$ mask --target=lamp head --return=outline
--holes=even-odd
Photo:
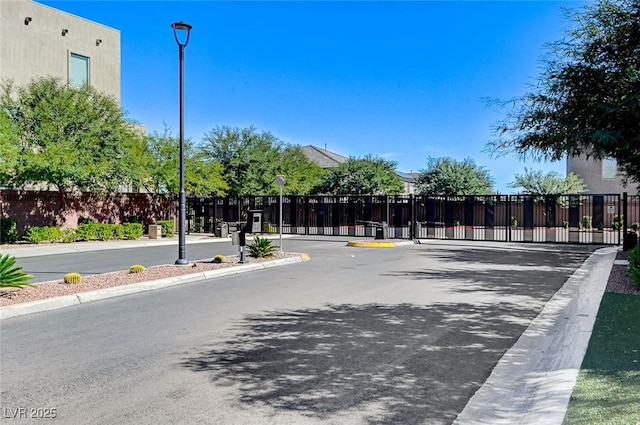
[[[174,35],[176,41],[179,46],[184,47],[188,44],[190,33],[192,26],[184,22],[181,21],[170,24],[173,29]],[[183,32],[181,31],[186,31],[186,38],[184,42],[181,42],[178,36],[178,32]]]

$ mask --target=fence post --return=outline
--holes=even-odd
[[[304,197],[305,202],[304,207],[304,211],[305,231],[305,235],[309,234],[309,195],[305,196]]]
[[[389,224],[389,195],[386,195],[385,197],[386,213],[385,220],[388,226]]]
[[[627,232],[627,228],[628,222],[627,223],[628,215],[628,196],[627,191],[623,192],[622,215],[623,220],[622,231],[622,239],[623,241],[626,236]],[[620,239],[621,241],[620,234],[619,233],[618,244],[619,246],[620,244]],[[618,212],[619,218],[621,213],[619,210]]]
[[[511,242],[512,238],[511,231],[511,209],[512,195],[506,195],[507,207],[506,221],[507,237],[507,242]]]
[[[409,194],[409,203],[410,213],[409,234],[409,239],[414,239],[415,237],[415,209],[414,196],[413,194]]]

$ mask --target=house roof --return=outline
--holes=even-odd
[[[399,171],[394,172],[404,181],[409,182],[415,182],[415,179],[413,175],[409,173],[406,173]]]
[[[349,158],[339,154],[311,145],[307,145],[300,148],[307,158],[318,165],[323,168],[332,168],[336,167],[342,163],[346,162]],[[405,182],[411,183],[415,181],[414,175],[398,171],[394,172]]]
[[[348,157],[311,145],[307,145],[300,148],[308,159],[323,168],[331,168],[336,167],[340,164],[348,161]]]

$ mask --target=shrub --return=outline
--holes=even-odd
[[[78,220],[78,226],[86,224],[94,224],[98,222],[94,219],[89,217],[79,217]]]
[[[143,225],[139,223],[124,223],[123,226],[124,235],[126,239],[131,240],[139,239],[143,233]]]
[[[7,287],[20,288],[27,286],[34,286],[28,283],[34,276],[29,275],[20,267],[16,267],[15,264],[16,259],[8,254],[4,255],[0,255],[0,287],[7,288]]]
[[[173,237],[174,235],[174,224],[173,220],[159,220],[161,221],[157,221],[157,224],[162,226],[162,237]]]
[[[31,243],[38,244],[46,241],[51,242],[58,242],[62,241],[63,235],[62,231],[59,227],[55,226],[34,226],[26,229],[24,237],[25,240]]]
[[[590,216],[583,216],[583,218],[581,222],[580,223],[580,229],[585,229],[587,230],[592,228],[592,217]]]
[[[221,263],[223,262],[225,257],[222,255],[219,254],[215,256],[213,260],[214,263]]]
[[[249,250],[251,256],[260,258],[272,256],[279,246],[273,245],[270,239],[262,238],[256,236],[254,239],[254,243],[248,245],[247,247]]]
[[[132,265],[129,270],[129,273],[141,273],[145,271],[145,267],[139,264],[134,264],[136,265]]]
[[[640,227],[640,223],[636,222],[634,222],[633,224],[632,222],[631,228],[633,231],[637,231]]]
[[[63,279],[64,283],[71,284],[77,284],[81,283],[82,277],[79,273],[75,272],[71,272],[66,274]]]
[[[17,221],[11,218],[0,218],[0,243],[8,243],[12,244],[16,242],[18,237],[17,225]]]
[[[101,241],[108,241],[114,238],[114,224],[95,224],[95,234],[97,239]]]
[[[77,240],[76,229],[68,228],[62,230],[62,242],[65,243],[71,243],[76,241]]]
[[[565,220],[563,220],[562,223],[562,227],[566,229],[570,228],[569,227],[569,222]]]
[[[276,233],[277,231],[277,230],[276,226],[272,225],[273,224],[267,222],[263,222],[263,227],[262,232],[265,233]]]
[[[614,215],[612,223],[612,226],[613,230],[619,230],[622,228],[624,217],[624,215]]]
[[[628,262],[629,260],[628,271],[629,275],[631,278],[633,283],[636,288],[640,289],[640,244],[639,244],[629,251]]]
[[[518,222],[516,218],[513,216],[511,216],[510,221],[511,228],[512,227],[516,227],[518,226]]]
[[[113,237],[118,240],[123,240],[125,237],[124,226],[121,224],[114,224],[113,227]]]
[[[97,239],[97,231],[98,225],[95,223],[88,223],[77,226],[76,233],[77,239],[75,240],[82,241],[89,241]]]

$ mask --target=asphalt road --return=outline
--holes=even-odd
[[[287,240],[288,249],[310,253],[312,261],[35,314],[0,321],[1,419],[12,424],[11,415],[27,415],[14,423],[44,423],[29,417],[55,410],[56,418],[45,423],[90,424],[450,424],[487,377],[501,356],[515,341],[548,300],[594,248],[575,246],[500,244],[439,241],[390,249],[347,248],[341,238],[299,240]],[[104,251],[97,254],[112,266],[118,261],[132,262],[132,257],[121,252]],[[160,257],[159,250],[142,254]]]
[[[35,278],[31,282],[36,283],[60,279],[68,272],[78,272],[84,275],[103,273],[120,270],[128,270],[132,264],[141,264],[146,267],[165,264],[174,264],[178,254],[178,239],[173,237],[172,244],[166,244],[133,248],[126,248],[127,244],[123,242],[123,248],[115,249],[76,252],[23,257],[17,254],[17,264]],[[238,247],[233,245],[227,240],[215,240],[211,242],[200,243],[191,243],[187,240],[186,253],[187,259],[191,261],[215,257],[215,255],[238,255]],[[316,239],[290,238],[284,238],[282,245],[285,250],[291,252],[297,252],[303,249],[313,248],[313,241],[324,241],[321,243],[335,243],[339,245],[344,245],[344,239],[338,240],[320,237]],[[273,241],[275,245],[279,244],[278,239],[274,237]],[[20,250],[13,250],[15,256]],[[55,250],[56,246],[52,246],[50,250]],[[65,249],[67,245],[59,245]]]

